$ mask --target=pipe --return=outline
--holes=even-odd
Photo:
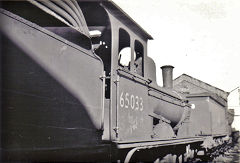
[[[83,18],[81,17],[80,13],[74,3],[70,0],[63,0],[64,4],[65,2],[70,8],[71,6],[71,9],[75,12],[77,16],[80,21],[81,24],[79,25],[83,26],[82,22],[81,22]]]
[[[88,32],[88,28],[85,18],[81,9],[79,6],[77,1],[75,0],[71,0],[71,1],[75,6],[78,10],[79,15],[80,13],[81,20],[80,18],[84,31],[86,31],[87,34]],[[89,33],[87,36],[89,37]]]
[[[89,33],[87,25],[83,14],[76,0],[63,0],[59,1],[49,0],[26,0],[28,1],[42,10],[47,13],[53,16],[59,20],[72,28],[73,28],[83,34],[89,38]]]
[[[38,1],[41,3],[52,10],[60,15],[66,20],[72,24],[70,25],[74,25],[72,26],[79,28],[77,22],[65,11],[56,5],[52,2],[48,0],[46,1]]]
[[[148,148],[146,147],[138,147],[134,148],[128,152],[128,153],[124,161],[124,163],[129,163],[130,160],[133,154],[138,150]]]
[[[141,149],[149,149],[161,146],[159,145],[150,145],[148,146],[144,146],[136,147],[130,150],[127,155],[124,161],[124,163],[129,163],[130,161],[130,160],[135,152],[140,150]]]
[[[79,18],[72,8],[62,1],[53,1],[53,3],[54,3],[62,8],[71,16],[72,16],[72,17],[76,22],[79,28],[81,27],[81,24]]]
[[[62,22],[69,26],[73,28],[76,28],[73,26],[67,21],[59,15],[48,8],[44,5],[34,0],[26,0],[28,1],[45,12],[53,16]]]
[[[173,88],[173,69],[174,67],[170,65],[166,65],[161,67],[162,71],[163,85],[164,88],[168,88],[169,89]]]

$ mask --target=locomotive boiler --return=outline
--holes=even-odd
[[[123,161],[127,162],[131,160],[155,160],[169,153],[175,153],[178,160],[184,157],[182,153],[192,151],[190,145],[197,148],[208,138],[220,139],[228,135],[226,115],[226,103],[211,94],[194,95],[190,94],[186,95],[174,89],[172,78],[173,67],[168,65],[162,67],[163,77],[163,87],[158,86],[156,82],[156,67],[154,62],[147,54],[147,41],[154,39],[112,1],[98,0],[94,1],[70,0],[55,1],[51,0],[29,0],[25,1],[2,1],[0,13],[1,16],[2,70],[2,147],[3,161],[94,161]],[[151,151],[146,155],[137,155],[137,151]]]

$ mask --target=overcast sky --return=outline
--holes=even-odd
[[[113,0],[118,5],[128,14],[154,38],[154,40],[148,42],[148,56],[154,59],[157,67],[157,75],[158,83],[162,86],[161,72],[159,67],[163,65],[172,65],[175,67],[174,72],[174,78],[175,78],[184,73],[208,83],[226,91],[230,91],[240,85],[240,4],[240,0]]]

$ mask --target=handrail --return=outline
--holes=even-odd
[[[151,81],[140,76],[136,74],[134,74],[129,71],[125,70],[121,68],[118,68],[117,71],[118,73],[132,79],[137,81],[143,84],[147,84],[151,83]]]

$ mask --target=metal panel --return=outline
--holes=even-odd
[[[153,108],[153,112],[166,118],[171,121],[172,125],[175,125],[179,123],[182,118],[184,110],[183,104],[180,100],[178,101],[177,101],[170,97],[172,96],[168,96],[168,94],[164,94],[160,92],[155,90],[149,90],[148,94],[153,97],[157,99],[158,99],[158,104],[157,106]]]
[[[195,105],[195,109],[191,111],[190,122],[190,130],[193,135],[211,135],[212,130],[211,117],[211,116],[208,103],[206,97],[200,97],[202,98],[197,97],[199,98],[189,98],[189,101],[190,103]]]
[[[110,115],[110,127],[111,139],[113,140],[117,140],[118,126],[117,122],[120,121],[116,119],[117,117],[117,110],[119,94],[115,94],[120,90],[117,90],[118,85],[119,83],[118,74],[118,55],[119,35],[119,29],[122,28],[127,31],[132,41],[135,38],[143,44],[144,48],[144,58],[145,58],[147,54],[147,50],[146,45],[147,45],[146,40],[142,40],[136,33],[136,31],[132,30],[126,25],[123,24],[125,23],[120,21],[123,19],[118,19],[114,13],[112,16],[112,12],[108,7],[104,6],[107,8],[105,8],[109,16],[110,22],[111,22],[112,36],[112,48],[111,67],[111,95],[110,108],[111,106]],[[142,81],[143,84],[147,81]],[[137,78],[134,79],[138,80]],[[124,88],[127,89],[129,88]]]
[[[208,101],[209,109],[211,113],[212,127],[212,134],[215,135],[220,134],[227,133],[227,124],[226,111],[225,107],[222,107],[222,105],[218,105],[220,104],[211,99],[213,98],[207,97],[209,98]]]
[[[135,77],[129,78],[123,75],[120,75],[119,80],[119,82],[117,94],[117,120],[118,140],[121,141],[131,141],[136,140],[140,141],[145,140],[149,140],[151,135],[152,124],[151,117],[147,114],[149,113],[147,93],[147,87],[139,82],[135,81],[134,78]]]
[[[102,62],[89,51],[85,50],[50,32],[15,15],[8,12],[4,10],[1,10],[1,24],[0,28],[5,35],[11,40],[19,47],[31,58],[37,63],[46,71],[78,99],[85,107],[93,123],[97,129],[101,128],[101,122],[103,102],[102,100],[103,96],[103,86],[102,81],[99,77],[103,75],[103,67]]]

